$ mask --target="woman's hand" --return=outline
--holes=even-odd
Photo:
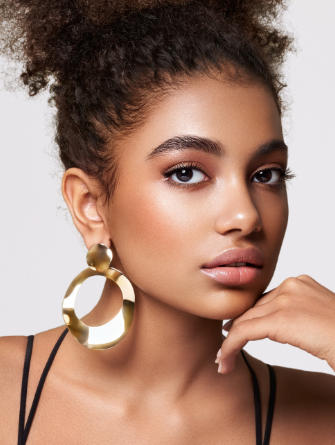
[[[261,295],[254,306],[238,317],[226,323],[223,329],[230,330],[218,353],[216,363],[220,363],[218,372],[227,373],[233,370],[236,356],[248,341],[266,338],[282,343],[287,343],[304,350],[321,359],[326,360],[331,368],[335,370],[335,293],[322,285],[306,274],[295,277],[286,278],[278,287]]]

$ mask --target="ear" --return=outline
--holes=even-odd
[[[62,193],[65,201],[72,216],[73,223],[81,234],[88,250],[93,244],[102,243],[109,247],[110,243],[110,235],[108,231],[107,220],[104,214],[106,210],[102,204],[103,195],[101,186],[98,181],[88,175],[82,170],[78,168],[71,168],[65,171],[62,181]]]

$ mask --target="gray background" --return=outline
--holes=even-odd
[[[63,324],[61,312],[62,299],[69,283],[80,270],[86,266],[84,244],[75,230],[61,195],[60,186],[62,172],[53,138],[53,110],[47,104],[47,92],[36,98],[30,98],[25,90],[7,91],[2,83],[0,90],[1,195],[0,266],[1,276],[0,335],[28,335]],[[285,139],[289,147],[289,166],[298,176],[288,184],[288,191],[290,212],[288,225],[277,267],[268,289],[278,286],[286,277],[307,274],[335,292],[334,253],[335,244],[334,175],[334,145],[333,141],[335,93],[334,89],[335,67],[333,58],[335,5],[331,0],[322,0],[322,6],[310,0],[294,0],[283,17],[285,25],[295,35],[298,52],[289,56],[283,70],[288,85],[283,96],[290,107],[283,121]],[[265,339],[249,342],[244,348],[251,354],[271,364],[335,374],[326,362],[292,346]],[[80,317],[96,304],[103,280],[99,277],[90,280],[83,286],[76,310]],[[2,69],[16,69],[1,58]]]

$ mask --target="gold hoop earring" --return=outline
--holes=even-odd
[[[88,250],[86,258],[89,267],[85,269],[75,277],[69,286],[63,300],[62,312],[64,320],[70,332],[77,340],[81,344],[89,349],[109,349],[118,343],[126,334],[132,322],[135,302],[135,296],[133,286],[126,276],[120,271],[110,266],[113,256],[112,250],[102,244],[96,244]],[[122,307],[118,313],[110,320],[104,324],[99,326],[89,326],[80,320],[75,313],[74,307],[77,294],[82,283],[88,278],[95,275],[101,275],[115,282],[119,287],[122,293],[123,303]]]

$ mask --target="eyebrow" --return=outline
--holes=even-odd
[[[216,156],[221,156],[225,154],[225,149],[222,143],[216,140],[198,136],[186,135],[172,137],[166,140],[151,151],[145,158],[148,160],[169,152],[189,149],[193,149],[212,154]],[[252,156],[252,159],[277,151],[288,152],[288,147],[284,141],[280,139],[273,139],[259,146]]]

